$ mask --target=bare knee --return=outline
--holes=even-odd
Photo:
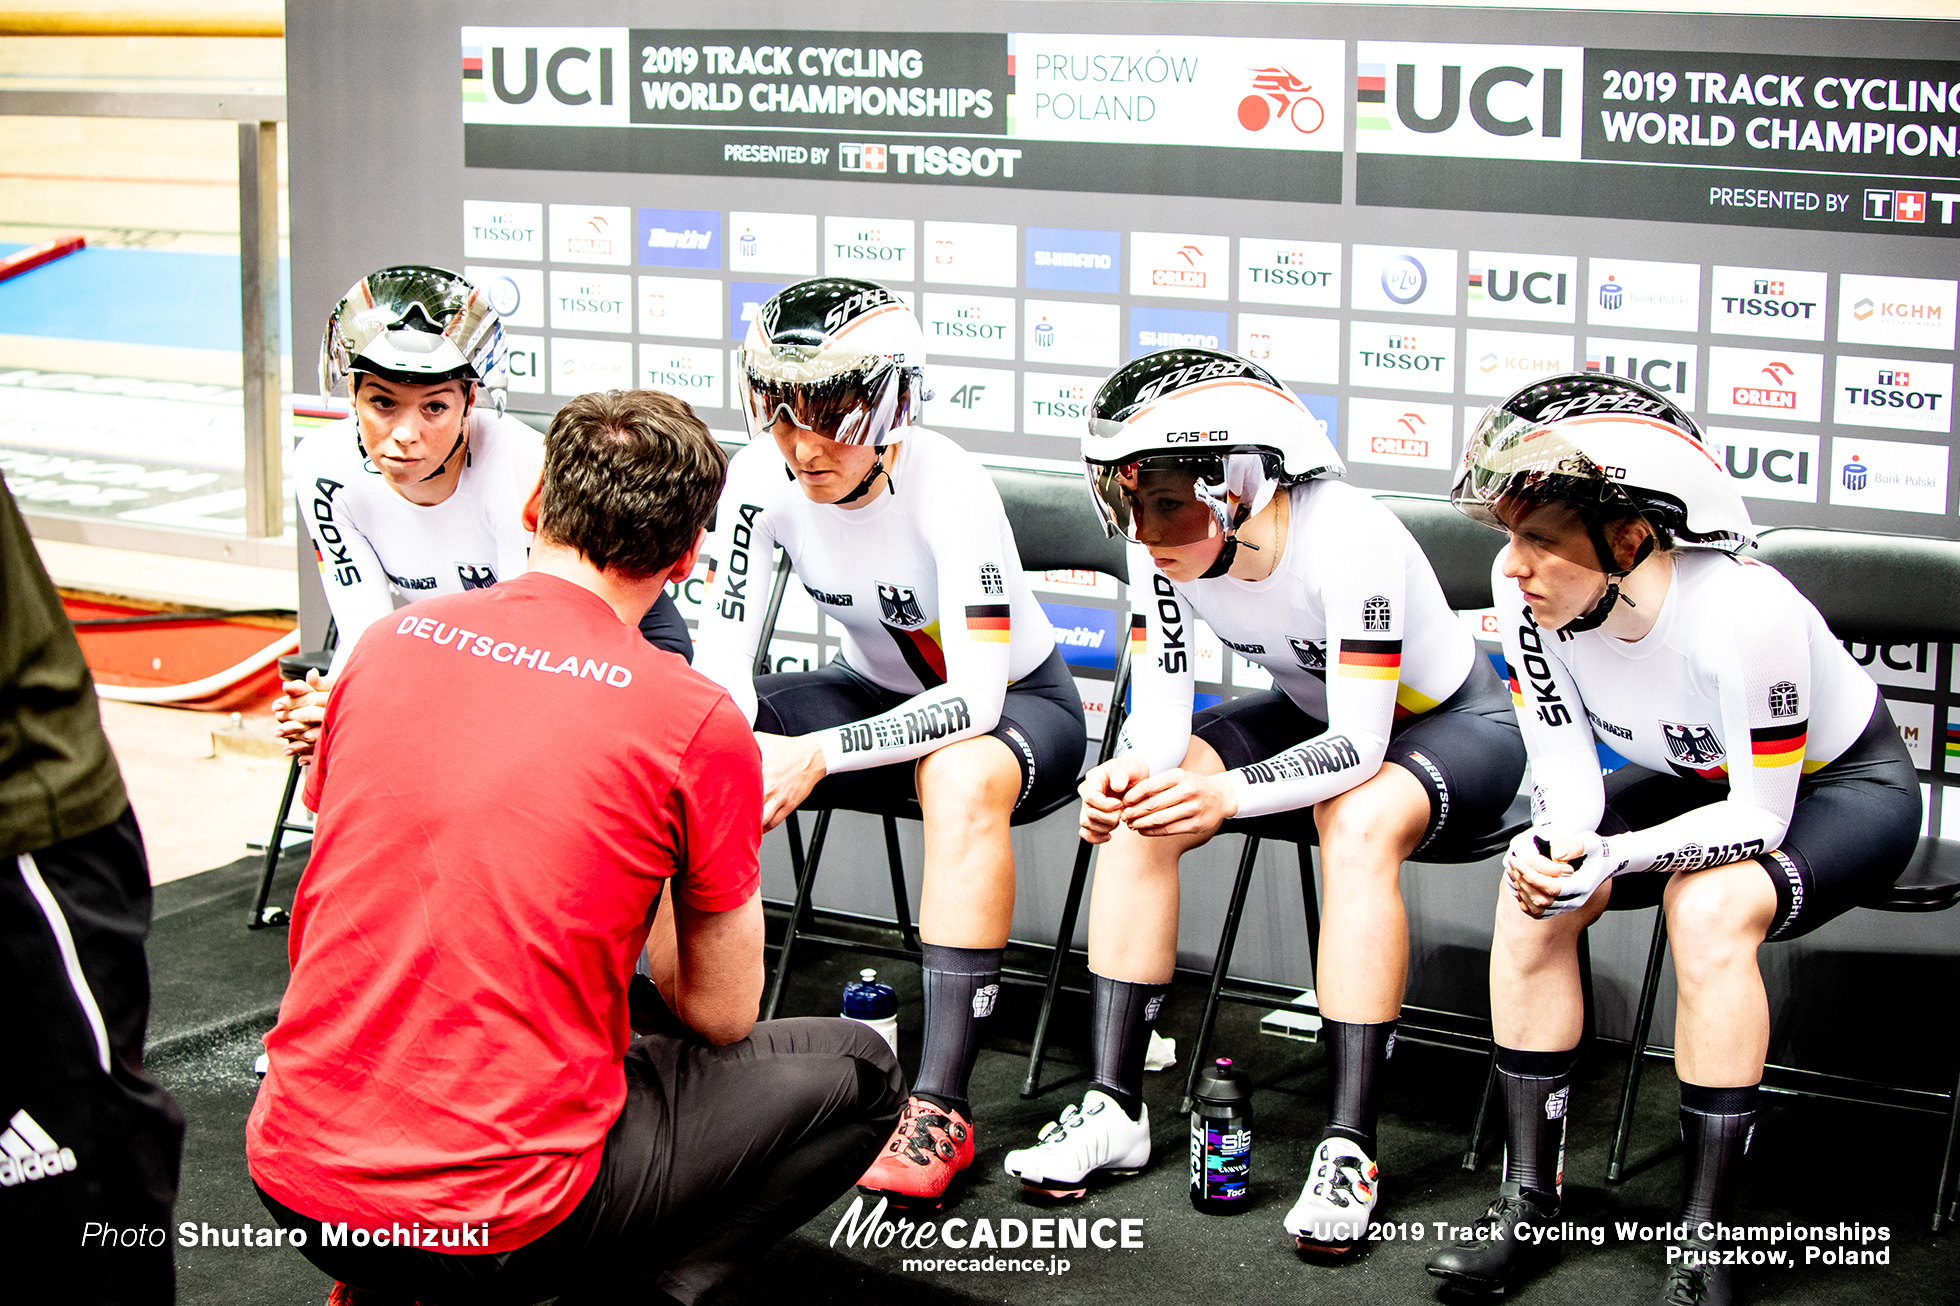
[[[1765,938],[1777,902],[1771,882],[1754,862],[1741,862],[1704,871],[1675,874],[1667,889],[1664,904],[1677,979],[1683,987],[1692,987],[1702,980],[1740,964],[1754,965],[1755,952]]]
[[[1399,767],[1384,767],[1375,779],[1315,806],[1314,814],[1324,865],[1343,877],[1358,874],[1393,880],[1398,874],[1401,862],[1420,840],[1430,818],[1428,795]]]
[[[983,828],[1008,821],[1023,784],[1019,766],[1005,745],[989,735],[943,747],[921,759],[916,768],[916,783],[921,805],[928,820],[937,827],[949,822]]]
[[[1532,973],[1555,967],[1576,955],[1578,937],[1597,914],[1584,911],[1543,918],[1534,918],[1522,910],[1506,882],[1501,883],[1494,924],[1492,966],[1518,973]]]

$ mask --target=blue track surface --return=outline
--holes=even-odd
[[[239,260],[234,256],[150,250],[89,248],[0,283],[0,334],[7,334],[236,351],[240,350]],[[291,320],[287,260],[281,260],[281,322]],[[25,246],[0,243],[0,258]]]

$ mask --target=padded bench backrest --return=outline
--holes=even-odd
[[[1490,579],[1494,560],[1505,543],[1505,535],[1473,522],[1455,509],[1446,498],[1395,494],[1376,494],[1376,498],[1402,521],[1422,548],[1438,578],[1449,606],[1458,610],[1480,610],[1495,606]]]
[[[1128,582],[1127,559],[1124,541],[1106,536],[1083,476],[1064,473],[999,467],[989,469],[1004,506],[1025,569],[1032,571],[1061,570],[1092,570]],[[958,504],[947,504],[945,511],[959,511]]]
[[[1764,530],[1756,558],[1777,568],[1817,607],[1834,633],[1846,640],[1886,644],[1960,641],[1960,541],[1801,527],[1781,527]]]

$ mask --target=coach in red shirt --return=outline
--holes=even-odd
[[[529,572],[493,587],[421,602],[368,632],[339,679],[305,792],[319,829],[291,916],[292,977],[267,1047],[270,1066],[246,1127],[250,1172],[280,1224],[305,1233],[304,1254],[348,1287],[422,1303],[609,1298],[694,1303],[846,1190],[874,1155],[904,1102],[901,1077],[882,1039],[857,1022],[805,1019],[755,1024],[763,971],[757,861],[761,792],[759,754],[750,729],[719,687],[640,638],[635,624],[670,578],[689,574],[723,479],[724,455],[686,403],[655,391],[584,395],[556,415],[540,484],[523,511],[535,538]],[[677,946],[661,985],[685,1034],[631,1036],[627,988],[663,891],[671,891]]]

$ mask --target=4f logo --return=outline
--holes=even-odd
[[[466,591],[486,588],[496,584],[498,579],[492,567],[458,563],[456,566],[461,587]]]
[[[910,630],[923,628],[927,623],[914,588],[880,583],[877,587],[882,619],[887,624],[901,629]]]

